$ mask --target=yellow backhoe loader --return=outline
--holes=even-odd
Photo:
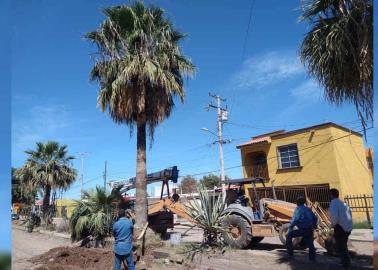
[[[278,236],[283,244],[285,244],[290,220],[293,216],[296,205],[288,202],[267,198],[258,198],[256,190],[256,184],[260,183],[264,184],[265,179],[261,178],[246,178],[244,179],[234,179],[226,180],[225,183],[229,186],[226,200],[227,206],[224,212],[226,216],[224,217],[222,235],[226,243],[232,247],[241,249],[246,248],[261,241],[265,237],[273,237]],[[195,224],[196,220],[192,219],[187,213],[185,206],[179,200],[179,195],[174,192],[170,197],[168,181],[177,183],[178,173],[177,167],[175,166],[155,173],[149,174],[147,180],[147,184],[162,181],[162,189],[160,199],[149,205],[148,214],[149,227],[160,233],[165,233],[168,228],[173,228],[174,224],[174,220],[173,215],[175,214]],[[318,218],[318,227],[315,231],[314,238],[318,243],[332,253],[333,247],[331,239],[332,235],[332,230],[330,221],[327,214],[318,203],[307,200],[307,204]],[[135,177],[128,180],[111,182],[112,188],[120,188],[123,193],[135,187]],[[252,185],[256,200],[252,202],[249,195],[245,193],[246,185]],[[300,246],[302,239],[296,238],[294,241],[294,246]],[[166,187],[168,196],[163,198],[164,187]],[[236,192],[231,190],[231,186],[236,187]]]

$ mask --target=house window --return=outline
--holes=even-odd
[[[277,147],[278,151],[278,157],[279,161],[280,169],[291,168],[299,167],[300,165],[297,144],[289,144],[291,145],[286,145]]]

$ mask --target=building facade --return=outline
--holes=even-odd
[[[257,189],[266,193],[261,195],[273,196],[271,186],[275,187],[276,197],[292,202],[299,194],[303,194],[311,199],[321,202],[326,208],[329,201],[328,189],[337,188],[340,192],[340,197],[355,195],[373,195],[372,161],[369,164],[369,156],[372,160],[372,152],[366,151],[362,134],[330,122],[287,132],[282,130],[253,137],[250,141],[237,146],[240,150],[244,177],[261,177],[266,178],[266,189]]]

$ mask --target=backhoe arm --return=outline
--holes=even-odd
[[[196,223],[194,219],[193,219],[186,213],[186,209],[184,205],[179,202],[175,202],[172,200],[168,198],[164,198],[164,199],[158,201],[158,202],[151,204],[151,206],[148,211],[148,215],[156,213],[160,211],[163,211],[167,209],[172,212],[185,219],[193,223]]]

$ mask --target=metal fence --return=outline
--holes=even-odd
[[[329,194],[329,188],[330,190],[328,183],[323,185],[319,185],[297,186],[283,186],[275,187],[274,190],[276,197],[276,199],[285,201],[293,203],[296,203],[297,198],[300,196],[310,199],[311,201],[315,201],[319,202],[321,206],[325,209],[329,208],[330,199]],[[256,188],[256,192],[259,198],[274,198],[273,191],[273,187],[266,187],[264,188]],[[255,201],[255,195],[253,189],[249,189],[249,193],[252,200]]]
[[[364,194],[362,195],[349,195],[345,196],[344,200],[349,206],[352,212],[366,213],[366,219],[371,227],[372,223],[371,220],[371,216],[374,210],[373,203],[373,196]]]

